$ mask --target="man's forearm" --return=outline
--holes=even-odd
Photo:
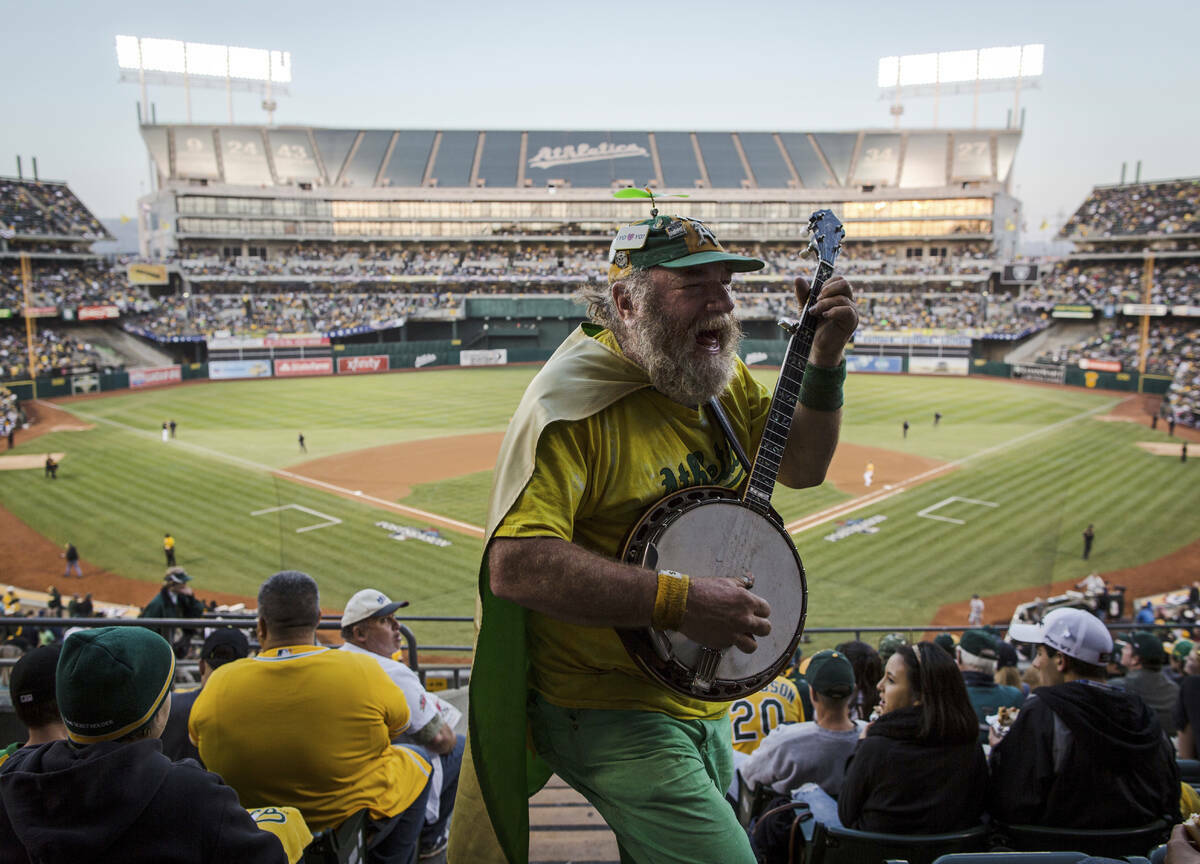
[[[779,481],[790,488],[806,488],[820,485],[824,480],[838,442],[842,413],[841,409],[830,411],[821,411],[810,409],[798,404],[794,413],[788,441],[780,468]]]
[[[499,538],[493,541],[489,554],[490,585],[495,595],[554,618],[583,626],[649,627],[657,585],[656,573],[605,558],[559,538]]]

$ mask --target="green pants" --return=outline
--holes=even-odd
[[[563,780],[580,792],[597,810],[616,834],[623,864],[659,864],[666,861],[681,864],[755,864],[747,836],[724,795],[733,775],[729,720],[680,720],[657,712],[560,708],[533,694],[528,705],[533,739],[537,752]]]

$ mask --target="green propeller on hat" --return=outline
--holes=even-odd
[[[691,197],[683,193],[656,193],[647,187],[628,187],[612,192],[614,198],[623,199],[638,198],[651,200],[651,218],[657,217],[659,211],[655,205],[656,199],[665,197],[686,198]]]

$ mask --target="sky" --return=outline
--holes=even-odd
[[[294,79],[289,95],[277,97],[276,123],[356,128],[581,129],[836,131],[894,126],[876,83],[877,61],[886,56],[1044,42],[1046,71],[1038,88],[1021,90],[1026,132],[1016,155],[1012,191],[1024,203],[1027,245],[1048,239],[1038,226],[1070,216],[1094,185],[1118,182],[1124,161],[1131,181],[1140,159],[1143,179],[1200,176],[1200,103],[1196,86],[1200,2],[1161,0],[1148,13],[1126,2],[921,0],[810,2],[806,0],[630,3],[445,0],[436,3],[291,0],[287,3],[217,0],[195,3],[130,0],[109,4],[63,0],[30,3],[2,0],[7,84],[0,93],[0,175],[15,175],[18,154],[27,176],[36,155],[41,178],[65,180],[101,219],[133,214],[149,183],[149,160],[137,129],[138,86],[119,83],[113,38],[125,34],[291,51]],[[193,120],[202,123],[227,122],[225,91],[192,89]],[[159,123],[186,120],[183,88],[150,87]],[[969,128],[974,100],[968,95],[941,98],[938,128]],[[901,129],[932,129],[935,111],[932,98],[906,98]],[[981,98],[979,126],[1001,128],[1014,99],[1008,92]],[[265,124],[259,96],[235,93],[234,121]]]

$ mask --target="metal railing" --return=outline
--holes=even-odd
[[[463,673],[468,671],[473,649],[471,645],[419,645],[416,636],[406,622],[457,623],[474,623],[471,616],[408,616],[399,619],[408,664],[424,685],[430,672],[446,673],[451,679],[451,688],[462,686]],[[179,628],[193,631],[226,627],[236,627],[253,631],[258,620],[252,615],[211,614],[201,618],[84,618],[0,617],[0,627],[67,628],[73,627],[136,626]],[[957,625],[912,624],[809,627],[804,630],[803,642],[811,642],[813,636],[852,634],[854,640],[861,641],[863,635],[898,633],[905,635],[911,643],[913,634],[936,633],[958,633],[979,626],[966,624]],[[1110,631],[1168,631],[1187,624],[1173,623],[1140,624],[1132,622],[1104,622]],[[421,652],[462,653],[467,663],[422,667],[419,658]],[[318,625],[317,630],[341,630],[340,619],[326,616]],[[17,658],[0,658],[0,668],[14,665]],[[181,669],[195,668],[196,661],[179,662]],[[995,629],[1006,630],[1008,625],[989,625]],[[255,640],[251,638],[252,647],[257,647]]]

